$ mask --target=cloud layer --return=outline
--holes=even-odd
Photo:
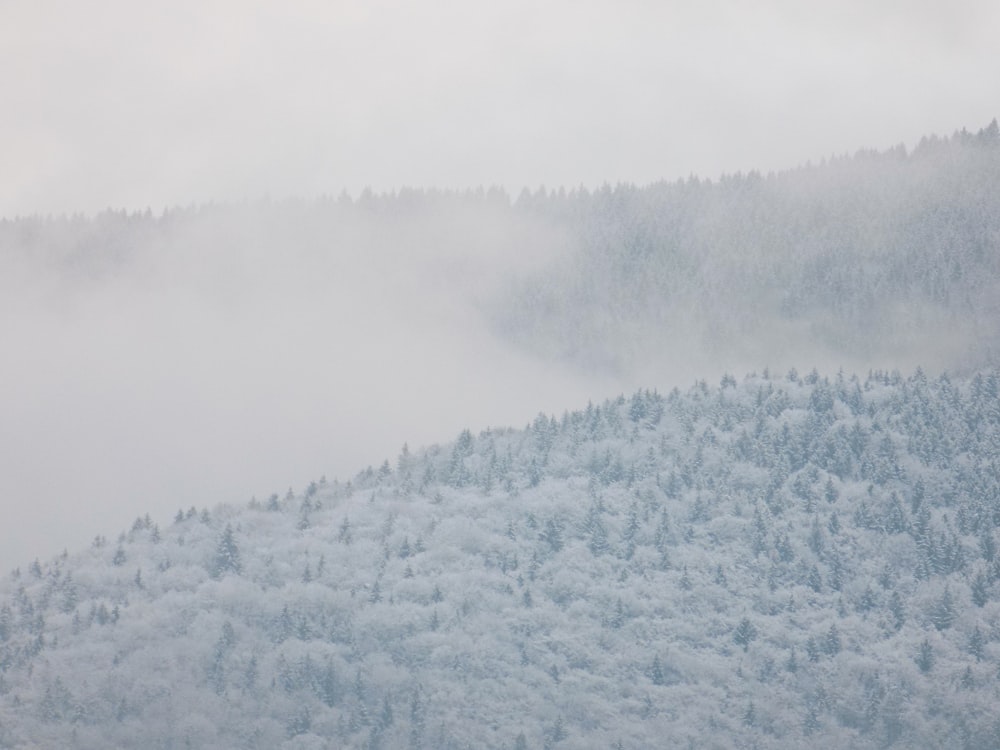
[[[989,121],[997,113],[993,84],[1000,70],[992,45],[1000,29],[1000,8],[987,0],[967,0],[959,4],[842,2],[808,7],[776,0],[751,8],[740,3],[554,2],[465,3],[299,2],[293,4],[214,2],[129,3],[113,0],[85,5],[57,1],[5,3],[0,12],[0,79],[7,115],[0,124],[0,215],[99,210],[109,206],[143,209],[235,198],[388,190],[406,185],[452,187],[501,184],[514,193],[522,187],[633,182],[752,169],[777,169],[862,147],[882,147]]]

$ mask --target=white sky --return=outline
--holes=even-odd
[[[629,0],[528,0],[268,2],[257,0],[94,1],[4,0],[0,4],[0,215],[152,207],[269,194],[275,197],[416,186],[460,187],[499,184],[509,188],[649,181],[752,169],[774,170],[866,147],[912,144],[922,135],[985,126],[998,112],[1000,4],[992,0],[925,1],[841,0],[820,3],[791,0],[681,2]]]
[[[646,2],[634,0],[320,2],[241,0],[0,0],[0,216],[152,208],[241,198],[357,194],[363,188],[504,186],[515,196],[523,186],[572,186],[786,168],[864,147],[912,146],[922,135],[980,128],[1000,113],[1000,3],[990,0],[919,2],[765,0],[761,2]],[[660,388],[674,383],[617,383],[544,368],[491,341],[460,306],[444,311],[419,306],[450,293],[415,266],[394,290],[377,279],[328,278],[307,263],[295,271],[277,268],[230,289],[216,286],[232,257],[220,254],[213,270],[196,255],[174,259],[153,294],[124,277],[103,290],[69,289],[49,306],[0,277],[0,419],[0,571],[87,544],[96,532],[111,536],[147,511],[163,524],[175,508],[260,497],[326,475],[343,477],[394,455],[401,444],[450,440],[461,428],[524,423],[540,411],[559,413],[640,385]],[[470,232],[462,230],[444,246],[463,249]],[[685,385],[695,373],[673,374]]]

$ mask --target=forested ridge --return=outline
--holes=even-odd
[[[461,191],[405,188],[390,193],[297,200],[197,205],[131,213],[110,210],[96,216],[28,217],[0,220],[0,251],[15,270],[7,274],[16,284],[24,268],[92,280],[179,263],[173,256],[191,257],[238,281],[254,266],[282,259],[290,265],[317,262],[332,274],[356,274],[354,258],[390,277],[421,261],[449,285],[442,295],[460,297],[468,286],[477,290],[472,311],[500,338],[537,356],[578,367],[653,377],[673,360],[689,359],[698,373],[722,363],[732,371],[822,363],[827,370],[905,367],[968,372],[996,363],[1000,345],[1000,130],[995,120],[978,131],[926,137],[911,149],[865,150],[779,173],[755,172],[636,185],[525,190],[513,199],[499,187]]]
[[[734,174],[714,181],[695,178],[640,187],[630,185],[522,196],[519,206],[557,216],[571,227],[578,252],[519,287],[520,304],[504,306],[499,314],[512,336],[539,350],[585,364],[619,368],[666,360],[677,347],[709,353],[706,359],[759,362],[762,351],[774,360],[794,352],[843,365],[890,359],[915,366],[974,367],[996,359],[1000,342],[1000,131],[995,121],[975,134],[961,131],[948,138],[926,137],[909,152],[902,146],[882,152],[864,151],[778,174]]]
[[[992,748],[1000,744],[1000,554],[1000,373],[986,370],[969,377],[929,376],[918,370],[907,376],[878,370],[866,376],[764,373],[664,394],[644,390],[558,416],[541,415],[523,429],[464,430],[452,443],[411,450],[346,480],[325,480],[236,507],[179,510],[174,520],[141,517],[124,533],[11,573],[0,582],[0,747],[452,747],[562,748],[721,747]]]

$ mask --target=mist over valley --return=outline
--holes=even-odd
[[[441,5],[206,3],[56,3],[0,7],[0,173],[0,748],[545,748],[997,748],[1000,740],[1000,236],[1000,138],[993,92],[1000,13],[993,3],[817,6],[592,2]]]

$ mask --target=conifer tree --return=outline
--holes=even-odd
[[[242,571],[242,563],[239,549],[236,543],[233,530],[230,524],[227,524],[217,544],[211,570],[213,577],[221,577],[227,573],[231,573],[239,575]]]

